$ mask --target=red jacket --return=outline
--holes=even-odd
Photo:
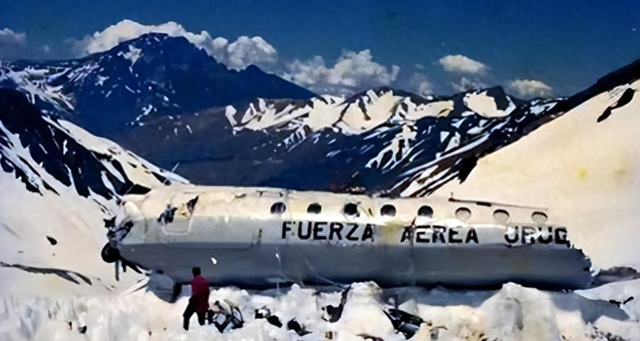
[[[192,296],[190,300],[194,307],[196,312],[202,313],[206,312],[209,308],[209,293],[210,295],[209,285],[206,279],[198,274],[191,282]]]

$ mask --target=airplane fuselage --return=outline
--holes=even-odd
[[[507,205],[453,201],[441,198],[396,199],[314,192],[298,192],[278,189],[187,186],[155,190],[145,196],[128,198],[118,225],[128,225],[126,234],[121,234],[117,242],[123,257],[147,268],[162,271],[178,282],[190,281],[192,267],[199,266],[212,284],[251,287],[267,287],[279,283],[325,284],[372,280],[383,286],[424,285],[438,284],[469,287],[498,285],[510,281],[552,288],[579,288],[587,286],[591,278],[589,260],[569,243],[567,228],[550,223],[544,210]]]

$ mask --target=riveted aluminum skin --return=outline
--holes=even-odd
[[[485,287],[498,285],[509,281],[553,289],[575,289],[587,287],[591,280],[591,263],[582,251],[573,247],[568,238],[568,229],[552,221],[553,217],[546,209],[473,201],[452,200],[448,198],[373,198],[368,196],[314,192],[301,192],[270,188],[251,188],[180,186],[154,190],[143,196],[129,196],[118,220],[120,225],[128,223],[127,233],[119,236],[117,242],[123,257],[148,269],[161,270],[177,282],[190,281],[192,267],[199,266],[212,285],[237,285],[245,287],[268,287],[280,282],[313,284],[344,283],[373,280],[382,286],[441,285],[467,287]]]

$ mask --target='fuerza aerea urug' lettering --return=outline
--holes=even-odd
[[[349,241],[370,242],[374,242],[374,225],[371,224],[361,225],[354,223],[330,222],[324,222],[320,221],[314,222],[306,222],[284,221],[282,225],[282,239],[285,239],[289,234],[302,240],[314,240],[321,241],[325,240],[334,241],[340,241],[344,240]]]
[[[386,227],[369,224],[362,224],[342,222],[310,221],[283,221],[282,226],[282,240],[289,236],[300,240],[321,241],[338,241],[374,243],[376,229]],[[451,227],[436,225],[422,225],[420,226],[408,226],[404,228],[399,236],[399,243],[405,243],[456,244],[482,244],[477,228],[469,226],[465,227]],[[538,243],[543,244],[554,244],[570,246],[566,229],[562,227],[552,228],[553,227],[514,226],[505,231],[503,242],[509,245],[532,244]],[[497,243],[498,239],[493,240],[485,240],[484,242]]]

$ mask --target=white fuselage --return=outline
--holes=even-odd
[[[357,195],[292,191],[280,189],[182,186],[154,190],[142,197],[128,197],[118,221],[120,226],[127,225],[126,233],[119,234],[118,244],[123,257],[147,268],[163,271],[178,282],[188,282],[192,266],[199,266],[211,283],[263,287],[278,282],[319,283],[373,280],[384,286],[444,284],[455,286],[489,286],[511,281],[553,288],[579,288],[588,285],[591,277],[589,261],[580,250],[573,248],[568,239],[566,228],[550,223],[545,210],[471,201],[463,202],[441,198],[388,199]]]

